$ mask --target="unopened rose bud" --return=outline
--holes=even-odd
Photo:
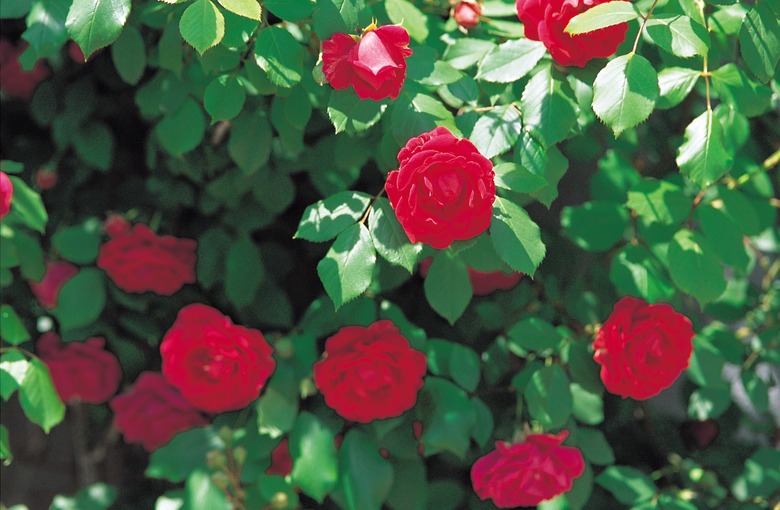
[[[119,214],[109,214],[103,225],[103,230],[109,237],[114,238],[127,233],[130,229],[130,225],[129,221]]]
[[[41,190],[48,190],[56,186],[58,179],[58,175],[55,169],[48,167],[40,167],[35,173],[34,177],[37,187]]]
[[[293,342],[288,338],[283,338],[274,343],[274,349],[278,356],[283,359],[288,359],[292,357],[295,352],[295,348]]]
[[[475,0],[462,0],[453,8],[453,16],[460,27],[464,29],[469,30],[475,27],[479,24],[480,18],[482,11],[481,5]]]
[[[379,451],[380,455],[384,458],[386,459],[390,457],[390,454],[388,450],[384,448],[380,448]]]
[[[242,446],[238,446],[233,449],[233,455],[235,460],[238,465],[243,465],[247,458],[248,454],[247,449]]]
[[[229,480],[227,475],[222,472],[217,472],[212,474],[211,479],[213,485],[217,488],[221,490],[226,490],[229,484]]]
[[[214,470],[221,469],[226,465],[227,461],[225,453],[221,451],[217,450],[212,450],[207,452],[206,457],[206,463],[209,468]]]
[[[218,432],[218,436],[227,444],[231,443],[232,442],[233,434],[233,430],[226,426],[224,426],[220,428]]]

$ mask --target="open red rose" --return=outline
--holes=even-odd
[[[181,309],[174,324],[165,335],[160,347],[163,360],[162,371],[168,381],[181,391],[182,395],[194,406],[209,413],[216,413],[243,408],[258,397],[266,382],[275,369],[275,361],[271,355],[273,350],[259,331],[232,324],[231,320],[215,309],[202,304],[192,304]]]
[[[456,240],[469,239],[485,231],[490,224],[495,193],[494,172],[492,163],[480,153],[470,140],[456,138],[446,127],[438,127],[433,130],[413,138],[398,153],[399,169],[391,171],[387,176],[386,189],[388,197],[399,221],[411,242],[426,243],[437,249],[447,248]]]
[[[178,391],[166,381],[162,374],[144,371],[137,379],[132,389],[112,399],[109,404],[115,415],[115,425],[122,433],[126,442],[142,443],[147,451],[152,452],[169,441],[175,434],[192,428],[204,426],[209,423],[199,411],[190,405]]]
[[[692,351],[693,328],[690,320],[667,304],[649,304],[641,298],[625,297],[616,303],[612,312],[600,329],[593,344],[595,350],[594,360],[601,365],[600,376],[607,390],[615,394],[640,400],[652,397],[671,385],[688,366]]]
[[[406,76],[406,60],[413,52],[408,47],[410,40],[409,33],[401,26],[387,25],[376,28],[372,26],[366,29],[360,38],[338,32],[322,43],[323,72],[333,88],[339,90],[352,86],[361,99],[381,100],[388,97],[394,99],[398,97]]]
[[[343,327],[326,341],[324,359],[314,364],[313,371],[315,384],[323,394],[326,403],[340,415],[349,420],[365,423],[375,420],[398,416],[415,405],[427,368],[426,355],[411,348],[407,339],[401,335],[398,328],[389,320],[379,320],[368,327],[356,326]]]
[[[8,175],[0,170],[0,220],[10,211],[11,202],[13,194],[13,184]]]
[[[523,277],[523,273],[518,272],[508,273],[501,271],[480,271],[467,266],[469,279],[472,287],[473,294],[479,296],[486,296],[498,290],[509,290],[515,287]],[[419,269],[420,275],[425,278],[432,262],[432,258],[428,258],[421,261]]]
[[[19,57],[26,47],[22,45],[16,46],[5,38],[0,38],[0,91],[9,96],[29,101],[39,83],[48,78],[51,72],[43,60],[37,61],[31,71],[24,71],[19,61]]]
[[[565,28],[573,17],[597,5],[615,0],[516,0],[516,9],[519,19],[523,23],[526,38],[543,42],[552,57],[560,65],[584,67],[592,58],[605,58],[615,53],[619,45],[624,41],[628,27],[626,22],[583,34],[571,35],[564,32]]]
[[[526,437],[525,441],[521,443],[509,444],[497,441],[495,450],[477,460],[472,467],[471,474],[472,484],[477,495],[483,500],[490,498],[498,508],[511,508],[521,506],[534,506],[570,490],[574,479],[582,475],[585,467],[583,456],[579,449],[567,446],[560,446],[568,435],[568,431],[563,431],[557,434],[533,434]]]
[[[271,453],[271,465],[264,471],[268,475],[276,475],[285,477],[291,473],[293,465],[293,461],[289,451],[289,440],[285,437],[274,449]]]
[[[137,223],[129,232],[118,236],[101,245],[96,265],[104,270],[116,285],[125,292],[140,293],[151,291],[161,295],[169,296],[181,289],[184,284],[196,282],[195,270],[197,241],[169,236],[158,236],[145,225]]]
[[[63,261],[45,261],[45,274],[40,281],[36,282],[29,280],[28,285],[38,301],[44,308],[53,309],[57,307],[59,293],[64,284],[72,278],[79,272],[79,268],[75,265],[69,262]]]
[[[468,30],[474,28],[479,24],[482,8],[480,4],[477,0],[461,0],[453,9],[453,17],[461,28]]]
[[[113,354],[105,350],[105,339],[98,337],[92,337],[83,342],[62,343],[58,334],[49,332],[42,335],[36,343],[36,350],[39,357],[48,367],[55,387],[61,399],[66,403],[76,400],[101,405],[116,393],[122,376],[119,362]]]

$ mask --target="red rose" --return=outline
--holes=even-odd
[[[122,216],[118,214],[109,214],[103,224],[103,229],[106,235],[112,238],[114,238],[127,233],[131,227],[130,222]]]
[[[490,224],[495,193],[493,164],[480,153],[470,140],[456,138],[446,127],[438,127],[433,130],[411,139],[398,153],[399,169],[390,172],[387,177],[386,188],[388,197],[400,223],[412,243],[421,242],[438,249],[448,248],[454,240],[469,239],[485,231]]]
[[[271,355],[273,350],[259,331],[232,324],[231,320],[215,309],[202,304],[192,304],[181,309],[174,324],[166,333],[160,347],[163,362],[162,371],[168,381],[181,391],[182,395],[194,406],[209,413],[216,413],[243,408],[258,397],[263,387],[275,369],[275,361]]]
[[[117,286],[125,292],[140,293],[151,291],[161,295],[169,296],[181,289],[185,283],[195,283],[196,241],[168,236],[159,237],[144,224],[136,224],[130,231],[101,245],[96,265],[104,270]]]
[[[284,438],[274,449],[271,453],[271,465],[264,471],[268,475],[276,475],[285,477],[290,474],[292,470],[293,462],[289,452],[289,443],[287,438]]]
[[[690,320],[667,304],[649,304],[641,298],[625,297],[616,303],[613,311],[600,329],[593,344],[595,361],[602,365],[600,375],[607,390],[615,394],[640,400],[652,397],[671,385],[688,366],[692,351],[693,328]]]
[[[313,365],[314,382],[322,393],[327,404],[345,419],[365,423],[373,420],[398,416],[415,405],[418,393],[423,385],[423,378],[427,370],[427,360],[423,353],[411,348],[407,339],[401,335],[398,328],[389,320],[381,320],[367,327],[355,326],[343,327],[326,341],[324,359]]]
[[[468,30],[477,26],[479,23],[482,10],[480,3],[475,0],[462,0],[453,8],[453,17],[461,28]]]
[[[9,212],[13,193],[13,185],[10,179],[6,173],[0,171],[0,220]]]
[[[50,77],[50,70],[42,59],[37,61],[32,71],[24,71],[19,61],[19,57],[24,51],[24,46],[15,46],[5,38],[0,38],[0,91],[9,96],[28,101],[32,96],[39,83]]]
[[[486,272],[467,267],[469,279],[472,287],[473,294],[479,296],[486,296],[498,290],[509,290],[515,287],[523,277],[523,273],[518,272],[508,273],[499,270]],[[421,276],[425,278],[432,262],[432,258],[427,258],[420,263],[419,271]]]
[[[55,387],[61,399],[65,402],[80,400],[88,403],[101,404],[107,401],[117,390],[122,376],[120,366],[116,357],[104,349],[105,339],[97,337],[92,337],[83,342],[61,343],[60,338],[56,333],[44,333],[36,343],[37,354],[49,369]]]
[[[58,179],[58,174],[56,169],[48,167],[40,167],[35,171],[34,178],[35,182],[38,188],[43,191],[51,189],[56,186]]]
[[[584,67],[592,58],[605,58],[615,53],[619,45],[624,41],[628,27],[627,22],[579,35],[569,35],[563,31],[573,17],[597,5],[609,2],[614,0],[516,0],[516,11],[523,24],[526,38],[543,42],[553,59],[561,65]]]
[[[565,430],[557,434],[534,434],[527,436],[523,443],[510,444],[497,441],[495,450],[477,460],[471,470],[472,484],[477,495],[483,500],[490,498],[498,508],[509,508],[521,506],[534,506],[572,489],[572,480],[582,475],[585,467],[583,457],[579,449],[567,446],[560,446],[569,434]]]
[[[45,272],[40,282],[28,281],[28,285],[38,301],[44,308],[51,309],[56,308],[58,300],[59,293],[64,284],[72,278],[79,272],[79,268],[75,265],[69,262],[63,261],[45,261]]]
[[[406,75],[406,60],[413,52],[408,47],[410,40],[408,32],[401,26],[388,25],[377,28],[368,27],[360,37],[337,33],[322,43],[323,72],[333,88],[339,90],[352,86],[361,99],[381,100],[388,97],[394,99],[398,97]]]
[[[109,404],[115,415],[115,426],[123,433],[125,441],[142,443],[145,449],[150,452],[155,450],[166,443],[178,432],[207,425],[208,421],[194,408],[189,404],[179,392],[166,381],[162,374],[144,371],[137,379],[132,389],[112,399]]]

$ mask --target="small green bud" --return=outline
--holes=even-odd
[[[229,484],[229,480],[227,475],[222,472],[217,472],[212,474],[211,479],[213,485],[217,488],[221,490],[226,490]]]
[[[221,469],[226,466],[227,460],[225,453],[223,451],[215,450],[209,450],[206,455],[206,463],[209,468],[215,470]]]
[[[238,465],[243,465],[247,458],[248,454],[246,448],[242,446],[238,446],[233,449],[233,454],[234,458]]]

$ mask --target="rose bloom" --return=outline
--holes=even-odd
[[[197,241],[170,236],[158,236],[145,225],[137,223],[128,233],[118,236],[101,245],[96,265],[104,270],[116,285],[125,292],[140,293],[151,291],[159,295],[170,296],[182,288],[184,284],[196,282],[195,270]]]
[[[115,415],[115,425],[123,434],[126,442],[142,443],[147,451],[152,452],[166,443],[179,432],[198,427],[205,426],[208,422],[199,411],[191,406],[177,390],[166,381],[162,374],[150,372],[143,372],[130,390],[112,399],[109,404]]]
[[[433,130],[411,139],[398,153],[399,169],[391,171],[388,175],[385,189],[391,204],[401,225],[412,243],[420,242],[430,244],[433,248],[442,249],[449,247],[453,241],[469,239],[485,231],[490,224],[495,193],[493,164],[480,153],[470,140],[456,138],[446,127],[438,127]]]
[[[413,52],[408,47],[410,40],[408,32],[401,26],[389,25],[377,27],[373,25],[365,29],[361,37],[338,33],[322,43],[323,72],[332,87],[339,90],[352,86],[360,99],[381,100],[388,97],[392,99],[397,98],[403,85],[407,67],[406,60]]]
[[[554,60],[561,65],[584,67],[592,58],[605,58],[613,54],[624,40],[629,26],[624,23],[582,34],[574,35],[567,34],[563,31],[573,17],[597,5],[609,2],[614,0],[516,0],[516,9],[519,19],[523,23],[526,38],[542,42]]]
[[[24,71],[18,59],[25,49],[24,45],[16,46],[5,38],[0,38],[0,91],[9,96],[29,101],[39,83],[48,78],[50,74],[50,70],[43,60],[37,61],[32,71]]]
[[[13,186],[12,182],[7,174],[1,171],[0,172],[0,220],[10,211],[11,202],[13,193]]]
[[[181,309],[173,325],[166,333],[160,347],[162,358],[162,371],[168,381],[177,388],[192,405],[206,412],[215,413],[243,408],[257,398],[275,368],[275,361],[272,356],[273,350],[259,331],[232,324],[231,320],[212,307],[201,304],[192,304]]]
[[[314,382],[324,396],[326,404],[347,420],[365,423],[375,420],[398,416],[414,406],[427,369],[427,362],[425,354],[411,348],[408,341],[390,320],[379,320],[368,327],[356,326],[343,327],[326,341],[324,359],[313,365]]]
[[[565,430],[557,434],[534,434],[527,436],[524,442],[512,444],[496,441],[496,450],[478,459],[472,467],[471,474],[472,484],[477,495],[483,500],[490,498],[498,508],[511,508],[521,506],[534,506],[570,490],[574,479],[582,475],[585,467],[582,453],[576,447],[560,446],[569,434]]]
[[[460,27],[467,30],[471,29],[477,26],[479,23],[482,10],[480,3],[475,0],[462,0],[453,8],[453,16]]]
[[[276,475],[284,477],[290,474],[293,466],[293,462],[289,450],[289,440],[285,437],[274,449],[271,453],[271,465],[264,471],[268,475]]]
[[[36,350],[39,357],[48,367],[55,387],[61,399],[65,402],[79,401],[101,405],[117,392],[122,376],[121,369],[117,358],[105,349],[105,338],[92,337],[83,342],[62,343],[58,334],[49,332],[42,335],[36,343]]]
[[[641,298],[625,297],[616,303],[612,312],[598,332],[594,344],[594,360],[601,365],[600,376],[607,390],[615,394],[640,400],[655,396],[662,390],[672,385],[682,371],[688,367],[693,348],[692,341],[694,333],[691,321],[667,304],[649,304]]]
[[[72,278],[79,272],[79,268],[75,265],[66,261],[45,261],[45,272],[42,278],[38,283],[28,279],[28,285],[38,301],[45,309],[53,309],[57,307],[59,293],[64,284]]]
[[[472,287],[473,294],[479,296],[486,296],[498,290],[510,290],[516,286],[523,277],[523,273],[518,272],[508,273],[499,270],[495,271],[480,271],[467,266],[469,279]],[[421,276],[425,278],[432,262],[432,258],[427,258],[420,263],[419,271]]]

